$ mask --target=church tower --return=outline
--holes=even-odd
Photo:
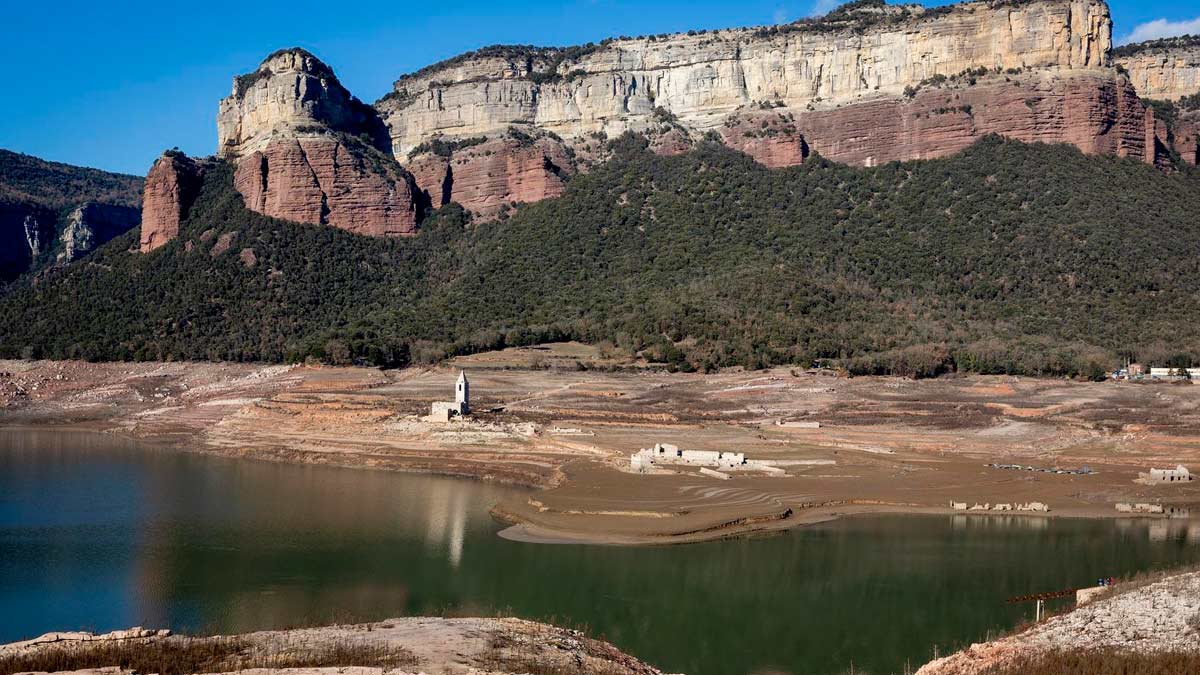
[[[459,407],[459,414],[464,415],[469,414],[470,410],[469,395],[469,383],[464,371],[460,371],[460,375],[457,381],[456,388],[456,403]]]

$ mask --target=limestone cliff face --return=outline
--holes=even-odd
[[[358,101],[340,84],[329,67],[303,49],[291,49],[272,54],[253,73],[235,78],[232,94],[221,102],[218,118],[219,154],[235,164],[235,184],[248,208],[267,215],[309,224],[326,224],[369,236],[396,236],[414,233],[418,218],[412,177],[391,158],[384,128],[374,110]]]
[[[399,157],[433,135],[458,137],[494,134],[515,123],[535,126],[571,141],[596,131],[614,136],[628,130],[641,131],[655,124],[655,109],[665,110],[691,131],[719,129],[731,114],[768,103],[786,112],[833,111],[853,105],[901,99],[906,89],[938,77],[951,77],[972,69],[1057,69],[1061,71],[1108,71],[1107,54],[1111,46],[1111,21],[1107,5],[1100,0],[1032,0],[1028,2],[973,2],[942,10],[870,7],[815,23],[759,30],[743,29],[608,42],[602,46],[548,54],[544,51],[492,50],[476,58],[464,57],[396,81],[394,93],[376,104],[390,131],[394,151]],[[817,148],[821,139],[808,139]]]
[[[60,264],[70,263],[78,259],[117,236],[137,227],[140,222],[140,213],[138,209],[120,206],[88,202],[77,207],[69,214],[59,239],[62,245],[55,260]]]
[[[1141,98],[1177,103],[1177,110],[1172,121],[1173,126],[1168,129],[1164,120],[1155,120],[1155,137],[1157,144],[1167,151],[1174,151],[1185,163],[1195,166],[1200,160],[1200,37],[1185,37],[1160,40],[1122,47],[1115,52],[1114,61],[1125,70]]]
[[[1112,21],[1104,0],[981,0],[935,9],[867,1],[838,9],[824,18],[759,29],[739,29],[616,40],[573,48],[490,47],[402,76],[373,109],[362,104],[340,85],[330,68],[302,49],[273,53],[255,72],[235,79],[232,95],[220,103],[218,153],[236,165],[236,185],[250,208],[269,215],[379,236],[411,234],[426,209],[455,201],[487,220],[511,205],[559,195],[568,176],[606,158],[605,141],[628,131],[645,134],[653,151],[677,155],[710,133],[769,167],[790,167],[814,152],[837,161],[869,166],[896,160],[927,159],[953,154],[990,132],[1029,142],[1070,143],[1089,153],[1115,154],[1162,165],[1173,152],[1193,163],[1200,155],[1196,140],[1199,124],[1183,118],[1170,130],[1148,110],[1140,97],[1185,91],[1194,81],[1188,53],[1142,54],[1124,62],[1128,77],[1111,63]]]
[[[1200,39],[1177,38],[1124,47],[1117,51],[1114,61],[1126,70],[1139,95],[1144,98],[1171,101],[1177,101],[1184,97],[1200,94]]]
[[[158,159],[147,176],[144,190],[140,244],[140,250],[145,254],[166,244],[178,235],[180,224],[187,214],[199,191],[203,167],[180,152],[168,152]]]
[[[218,157],[239,157],[264,148],[275,138],[315,129],[340,131],[355,136],[367,134],[375,141],[382,141],[386,146],[386,138],[377,135],[384,130],[374,110],[354,98],[339,82],[329,67],[307,51],[297,48],[277,52],[267,57],[254,72],[234,78],[232,94],[220,102],[217,121],[218,131]]]

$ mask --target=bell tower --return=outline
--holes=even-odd
[[[457,381],[456,388],[456,397],[455,401],[459,408],[459,414],[464,415],[469,414],[470,410],[469,395],[469,382],[464,371],[460,371],[460,375]]]

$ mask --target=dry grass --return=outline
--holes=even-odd
[[[1200,651],[1143,654],[1113,650],[1070,651],[1060,650],[1037,652],[1023,655],[1001,665],[995,665],[983,671],[979,675],[1194,675],[1200,672]]]
[[[260,646],[239,638],[175,638],[119,641],[45,646],[20,654],[0,657],[0,675],[11,675],[15,673],[68,671],[92,668],[117,667],[139,673],[157,673],[161,675],[184,675],[242,670],[253,668],[281,668],[359,666],[391,668],[414,665],[417,659],[411,652],[400,647],[339,641],[326,645],[297,647],[290,645]]]
[[[543,628],[531,634],[502,634],[492,637],[487,650],[480,655],[480,664],[484,669],[533,675],[633,675],[654,672],[648,666],[618,651],[606,643],[595,640],[577,631]]]

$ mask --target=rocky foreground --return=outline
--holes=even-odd
[[[0,646],[0,673],[35,672],[73,672],[77,675],[122,675],[140,672],[167,674],[237,672],[306,674],[403,675],[407,673],[501,675],[512,673],[566,673],[616,675],[659,675],[659,671],[606,643],[572,630],[512,618],[484,619],[402,618],[367,624],[262,632],[227,637],[190,637],[139,628],[100,635],[88,633],[51,633],[32,640]]]
[[[1126,669],[1105,672],[1193,672],[1200,659],[1200,571],[1165,577],[1156,582],[1121,590],[1066,614],[1054,617],[1023,632],[992,642],[975,644],[953,655],[931,662],[917,671],[917,675],[1006,675],[1010,673],[1049,672],[1048,667],[1062,674],[1092,672],[1086,664],[1090,661],[1103,662],[1107,668],[1120,660]],[[1171,669],[1160,664],[1169,660]]]

